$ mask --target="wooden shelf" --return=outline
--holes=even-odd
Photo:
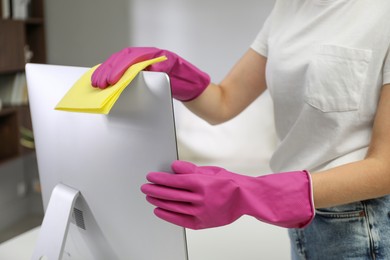
[[[46,48],[44,18],[44,0],[31,0],[29,7],[27,19],[0,19],[0,77],[12,77],[18,73],[24,72],[26,62],[41,63],[46,63]],[[20,147],[20,131],[21,127],[31,130],[31,120],[28,105],[13,105],[15,106],[0,110],[0,163],[11,158],[18,157],[32,150]],[[2,6],[0,3],[0,15],[2,15]],[[0,89],[5,86],[0,85]]]
[[[24,22],[20,21],[12,20],[0,20],[0,33],[3,37],[0,37],[0,73],[4,73],[14,71],[19,71],[24,69],[25,60],[24,56],[25,36],[25,27]]]
[[[2,145],[0,151],[0,158],[4,159],[17,156],[20,154],[19,137],[19,129],[18,131],[19,125],[18,112],[16,109],[8,108],[0,110],[0,142]]]
[[[29,18],[23,22],[27,23],[25,24],[29,26],[30,25],[37,25],[42,26],[44,23],[44,19],[42,18],[38,18],[39,17],[35,18]]]
[[[0,164],[9,160],[14,159],[22,155],[28,154],[34,151],[34,139],[32,133],[32,124],[30,114],[29,105],[18,105],[20,106],[7,107],[0,110],[0,143],[2,144],[0,147]],[[20,133],[23,127],[24,132],[28,131],[29,136],[27,137]],[[25,144],[29,143],[29,145]]]

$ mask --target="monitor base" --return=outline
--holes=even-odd
[[[40,231],[35,249],[31,260],[61,259],[64,249],[66,239],[68,232],[69,224],[72,210],[75,202],[80,193],[80,192],[66,185],[60,183],[55,186],[52,192],[45,214]]]

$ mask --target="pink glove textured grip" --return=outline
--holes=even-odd
[[[173,52],[152,47],[128,47],[112,55],[96,69],[92,76],[91,80],[93,86],[103,89],[118,82],[127,69],[132,65],[139,62],[162,56],[166,56],[168,60],[154,64],[146,68],[146,70],[151,71],[164,72],[169,74],[173,98],[183,101],[189,101],[199,96],[210,83],[210,79],[209,75],[199,69]]]
[[[142,192],[146,194],[147,201],[156,206],[155,213],[160,218],[177,225],[193,229],[200,229],[216,227],[230,224],[245,214],[250,215],[264,222],[287,228],[301,228],[309,224],[314,216],[314,208],[312,198],[311,180],[308,171],[299,171],[273,174],[259,177],[253,177],[236,174],[219,167],[207,166],[199,167],[191,163],[176,160],[171,166],[175,174],[160,172],[148,173],[147,178],[150,183],[144,184],[141,188]]]

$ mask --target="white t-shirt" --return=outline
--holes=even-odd
[[[388,56],[390,43],[390,0],[277,0],[274,8],[251,47],[253,49],[267,58],[266,79],[274,103],[275,125],[280,142],[271,160],[271,169],[276,172],[303,169],[317,171],[365,158],[371,136],[371,131],[381,89],[384,84],[390,83],[390,60]]]

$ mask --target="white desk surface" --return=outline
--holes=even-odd
[[[0,259],[9,260],[26,260],[31,259],[33,252],[36,240],[38,239],[39,230],[40,226],[30,230],[9,240],[4,242],[0,244]]]
[[[247,259],[260,259],[289,259],[290,255],[290,247],[286,229],[279,228],[268,224],[264,224],[253,218],[244,216],[244,217],[232,224],[226,227],[199,231],[187,230],[187,236],[189,255],[189,260],[203,259],[222,259],[226,260]],[[38,236],[40,227],[37,227],[0,244],[0,260],[30,260],[33,253]]]

